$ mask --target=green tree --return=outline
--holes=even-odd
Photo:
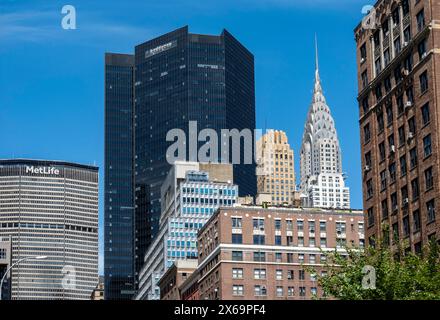
[[[345,254],[337,251],[326,253],[327,257],[325,266],[322,270],[326,274],[321,274],[315,269],[308,270],[317,275],[318,283],[322,288],[326,297],[344,300],[440,300],[440,268],[439,245],[434,241],[425,247],[422,254],[418,255],[406,252],[401,248],[393,249],[387,245],[378,243],[375,248],[371,247],[364,250],[346,248]]]

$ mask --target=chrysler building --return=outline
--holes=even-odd
[[[300,185],[304,206],[309,207],[336,208],[350,208],[350,197],[349,188],[345,186],[345,180],[342,170],[341,151],[334,120],[331,114],[330,109],[326,102],[321,85],[319,73],[318,52],[316,43],[316,60],[315,81],[312,102],[309,109],[304,129],[300,158]]]

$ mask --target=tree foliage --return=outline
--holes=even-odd
[[[344,300],[440,300],[440,268],[439,247],[437,243],[433,241],[423,249],[423,253],[419,255],[405,252],[401,248],[393,249],[387,245],[377,244],[376,248],[370,247],[365,250],[346,248],[345,254],[335,251],[327,254],[327,259],[324,268],[325,274],[320,274],[315,270],[309,270],[317,275],[318,283],[322,288],[326,297]],[[368,273],[367,270],[374,271]]]

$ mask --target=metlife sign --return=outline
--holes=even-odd
[[[60,170],[54,167],[42,167],[26,166],[26,168],[25,173],[27,174],[31,173],[32,174],[54,175],[58,175],[60,174]]]

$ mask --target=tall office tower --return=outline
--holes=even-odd
[[[183,162],[177,161],[172,168],[162,186],[161,193],[162,214],[160,220],[160,227],[159,232],[146,253],[143,266],[140,272],[139,281],[139,289],[136,299],[147,300],[155,300],[160,299],[160,290],[158,281],[167,270],[176,260],[197,260],[197,232],[209,219],[218,207],[231,207],[236,203],[238,196],[238,187],[233,182],[233,170],[231,164],[205,164],[194,162]]]
[[[13,268],[11,282],[11,298],[15,300],[22,299],[26,300],[73,299],[88,300],[98,280],[98,167],[56,161],[36,160],[18,160],[0,160],[0,237],[12,237],[12,265],[23,258],[30,258],[21,262]],[[32,259],[37,256],[46,256],[46,259]]]
[[[107,53],[105,57],[105,179],[104,192],[105,196],[104,203],[104,250],[105,298],[110,300],[121,299],[131,299],[135,291],[135,268],[134,264],[135,250],[134,184],[134,174],[133,170],[134,160],[134,141],[133,137],[134,129],[134,55]]]
[[[142,267],[144,254],[149,244],[158,231],[161,212],[160,197],[161,186],[171,167],[166,158],[167,148],[173,143],[166,140],[167,133],[172,129],[182,129],[186,134],[187,157],[180,160],[197,161],[197,151],[190,148],[193,140],[197,143],[197,136],[189,136],[189,121],[197,121],[198,131],[208,128],[216,130],[219,141],[221,129],[255,130],[254,58],[252,54],[225,29],[219,36],[188,33],[188,27],[184,27],[136,46],[135,51],[135,175],[136,211],[138,248],[136,266],[137,271]],[[255,195],[256,191],[255,163],[243,165],[244,151],[241,147],[241,164],[234,165],[234,182],[239,185],[241,195]],[[205,142],[198,142],[199,147]]]
[[[3,285],[0,288],[0,300],[10,300],[10,288],[11,290],[10,283],[11,285],[10,277],[9,273],[6,277],[5,274],[11,265],[11,237],[0,237],[0,280],[5,276]]]
[[[304,205],[308,207],[341,208],[347,209],[350,208],[350,197],[349,188],[345,186],[345,180],[342,170],[341,151],[339,141],[336,130],[334,120],[331,114],[322,90],[319,73],[318,52],[316,49],[316,63],[314,91],[312,101],[305,124],[300,157],[300,187],[303,195]]]
[[[440,54],[440,31],[438,22],[440,18],[440,6],[438,1],[426,0],[415,1],[403,0],[401,1],[378,1],[371,12],[371,19],[375,13],[377,20],[366,19],[355,28],[355,37],[357,44],[359,120],[362,151],[363,181],[363,196],[366,213],[367,240],[370,245],[374,245],[375,240],[395,244],[394,239],[399,239],[406,251],[421,252],[423,246],[431,239],[440,239],[440,222],[435,212],[440,203],[439,162],[439,116],[438,103],[440,96],[438,85]]]
[[[292,204],[294,200],[294,193],[296,189],[294,165],[294,153],[289,144],[286,133],[282,131],[268,130],[257,142],[257,189],[259,194],[264,193],[271,194],[272,198],[272,204],[276,205],[287,204]]]

